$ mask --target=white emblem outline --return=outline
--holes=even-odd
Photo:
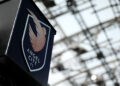
[[[30,72],[34,72],[39,71],[43,69],[45,65],[47,56],[48,46],[50,37],[51,27],[39,20],[38,21],[42,24],[49,28],[48,35],[48,37],[46,47],[45,55],[44,59],[45,57],[43,65],[39,68],[35,69],[31,69],[27,60],[24,50],[23,43],[26,32],[27,27],[29,18],[32,17],[30,14],[28,14],[25,26],[22,38],[22,49],[25,60],[30,71]]]

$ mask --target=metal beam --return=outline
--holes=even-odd
[[[63,38],[55,42],[54,45],[55,45],[66,40],[70,40],[73,36],[74,37],[83,33],[83,31],[79,31],[81,32],[78,32],[66,38]],[[116,22],[115,20],[117,20],[113,18],[113,19],[108,20],[103,22],[104,23],[100,23],[103,24]],[[88,28],[91,30],[99,26],[101,24],[99,24],[95,25],[91,27]],[[119,22],[120,21],[120,17],[118,17]],[[113,24],[109,24],[111,25]]]
[[[59,81],[52,85],[53,86],[55,86],[61,83],[66,81],[67,80],[71,78],[73,78],[79,75],[88,71],[88,70],[84,70],[82,71],[81,71],[71,76],[67,77],[64,79]],[[90,69],[89,70],[93,70],[103,66],[103,65],[99,65],[97,66],[96,66]],[[106,64],[104,65],[108,64],[109,64],[119,61],[117,60],[113,60],[109,62],[104,63]]]

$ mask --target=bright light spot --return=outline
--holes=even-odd
[[[92,75],[91,78],[94,82],[97,78],[97,76],[96,75]]]

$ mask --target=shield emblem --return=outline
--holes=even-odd
[[[50,33],[51,29],[50,26],[49,26],[43,22],[44,21],[38,19],[31,11],[30,12],[29,10],[30,14],[28,14],[25,27],[24,30],[22,38],[22,49],[25,60],[28,67],[31,73],[32,72],[39,71],[43,69],[46,63],[47,56],[48,50],[48,46],[50,37]]]

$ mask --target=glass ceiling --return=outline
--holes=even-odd
[[[119,58],[120,60],[120,53],[119,55],[120,49],[120,1],[118,0],[49,0],[47,1],[48,3],[43,3],[47,0],[34,0],[37,5],[49,20],[52,25],[53,25],[57,32],[55,38],[53,51],[49,81],[50,86],[119,86],[120,80],[120,63]],[[51,7],[50,5],[49,7],[49,2],[54,3]]]

